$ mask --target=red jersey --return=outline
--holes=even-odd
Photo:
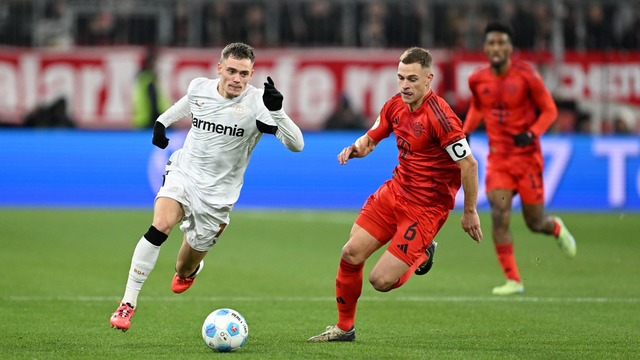
[[[403,198],[425,206],[445,206],[450,209],[454,207],[456,194],[461,184],[460,166],[450,157],[445,148],[449,145],[465,137],[461,121],[442,98],[430,91],[425,97],[422,105],[412,113],[398,93],[383,106],[376,124],[366,134],[377,142],[395,132],[399,163],[394,169],[392,179],[393,186]]]
[[[464,124],[464,132],[471,133],[484,119],[491,154],[503,156],[536,153],[540,153],[540,145],[539,138],[548,128],[557,117],[557,108],[539,73],[530,65],[522,61],[513,60],[505,75],[499,76],[493,74],[489,65],[482,66],[471,75],[468,81],[472,96],[472,102]],[[534,146],[517,147],[514,144],[514,135],[530,130],[535,135]]]

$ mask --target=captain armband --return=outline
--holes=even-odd
[[[458,141],[453,143],[446,147],[446,150],[451,157],[454,161],[458,161],[470,155],[471,155],[471,150],[467,141],[464,137]]]

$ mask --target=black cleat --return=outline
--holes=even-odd
[[[424,275],[428,273],[432,267],[434,262],[434,255],[436,250],[437,244],[437,242],[433,241],[432,242],[425,252],[428,258],[424,263],[417,267],[414,273],[417,275]]]

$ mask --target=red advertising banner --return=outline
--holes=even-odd
[[[83,48],[62,52],[0,48],[0,122],[20,125],[25,115],[39,105],[49,104],[62,96],[68,101],[70,114],[79,127],[124,129],[132,127],[131,107],[134,79],[144,56],[144,49],[135,47]],[[398,91],[395,78],[400,50],[348,49],[257,49],[253,86],[261,87],[267,76],[271,76],[285,97],[284,106],[289,115],[305,130],[322,129],[326,120],[335,109],[341,96],[347,96],[353,107],[372,122],[385,101]],[[566,98],[593,98],[640,104],[640,53],[571,52],[564,55],[564,59],[557,64],[548,53],[519,53],[515,55],[534,63],[540,70],[554,95]],[[174,102],[184,95],[190,80],[199,76],[216,77],[220,49],[162,49],[158,55],[157,70],[162,88]],[[481,53],[463,53],[446,50],[433,50],[435,76],[432,86],[437,93],[451,101],[464,101],[468,99],[467,76],[486,59]]]
[[[80,128],[131,128],[131,114],[132,89],[135,77],[145,52],[138,48],[96,48],[75,50],[70,52],[48,52],[25,50],[0,50],[0,117],[18,125],[26,113],[40,104],[46,104],[64,96],[69,103],[70,113]],[[373,121],[383,103],[397,92],[396,73],[399,51],[365,51],[326,49],[319,50],[255,50],[257,56],[252,84],[259,88],[270,75],[285,97],[284,106],[289,115],[299,123],[303,129],[322,129],[325,121],[335,109],[341,96],[346,95],[354,108]],[[184,95],[190,80],[199,76],[216,77],[220,49],[204,50],[167,49],[158,53],[157,70],[161,85],[171,99],[175,101]],[[433,81],[436,88],[439,81]]]
[[[598,52],[594,51],[586,52],[571,51],[564,54],[562,59],[555,60],[549,52],[517,52],[513,56],[531,63],[539,70],[548,87],[554,96],[573,100],[587,99],[594,100],[605,100],[640,105],[640,52]],[[469,75],[479,66],[486,63],[486,57],[481,53],[457,53],[451,53],[451,61],[454,77],[453,90],[458,100],[467,100],[470,95],[467,80]]]

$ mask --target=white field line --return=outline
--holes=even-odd
[[[475,303],[482,302],[489,303],[493,302],[554,303],[630,303],[635,304],[640,303],[640,298],[581,297],[540,297],[518,296],[499,297],[447,296],[416,296],[394,297],[377,297],[363,296],[358,301],[371,302],[439,302],[464,303],[471,302]],[[297,297],[263,296],[214,296],[210,297],[196,296],[189,297],[179,296],[143,296],[143,301],[184,301],[188,302],[197,301],[262,302],[334,302],[335,298],[327,297]],[[105,302],[118,301],[118,297],[112,296],[32,296],[6,295],[0,297],[0,301],[25,302],[44,302],[48,301],[71,302]]]
[[[353,224],[357,215],[357,212],[328,212],[319,214],[312,211],[303,210],[295,212],[295,222],[312,223],[341,224],[346,225]],[[243,212],[240,210],[236,212],[242,212],[242,217],[258,220],[265,220],[282,219],[284,212],[271,211],[259,212]]]

